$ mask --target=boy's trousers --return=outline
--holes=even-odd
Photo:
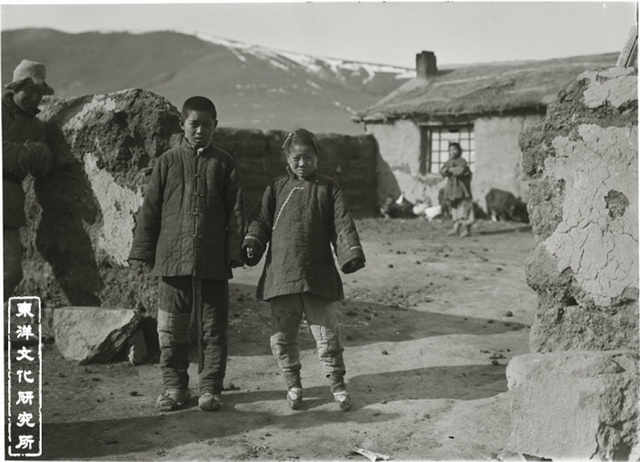
[[[221,394],[226,369],[227,351],[228,312],[229,308],[228,281],[187,277],[162,277],[159,286],[158,330],[160,349],[160,364],[165,389],[187,389],[189,380],[187,370],[189,363],[189,330],[190,322],[193,317],[198,338],[199,369],[198,367],[200,393]]]
[[[272,335],[270,341],[272,351],[284,373],[288,388],[294,387],[301,387],[300,378],[301,361],[297,339],[303,313],[316,343],[319,356],[324,366],[326,375],[330,380],[331,390],[335,391],[344,388],[345,365],[343,358],[343,349],[339,340],[339,329],[333,306],[332,300],[307,293],[277,296],[270,299],[272,314]]]

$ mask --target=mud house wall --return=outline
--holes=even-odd
[[[143,272],[135,273],[128,266],[127,260],[135,226],[135,216],[143,200],[145,188],[156,160],[164,151],[180,142],[179,111],[164,98],[141,90],[129,90],[105,95],[97,95],[54,102],[40,114],[48,127],[49,144],[56,158],[55,166],[46,178],[25,180],[27,225],[22,231],[22,240],[25,247],[25,277],[16,294],[38,294],[47,307],[68,305],[143,308],[154,314],[156,309],[156,279]],[[373,137],[318,134],[321,153],[319,161],[320,171],[333,177],[342,185],[348,202],[355,215],[372,215],[375,210],[375,176],[377,145]],[[276,176],[284,174],[286,166],[280,156],[280,148],[286,133],[278,131],[264,133],[256,130],[221,129],[214,134],[214,143],[235,155],[243,185],[247,215],[259,201],[266,185]]]
[[[402,192],[407,199],[413,202],[426,199],[430,200],[433,205],[438,205],[438,191],[444,183],[439,174],[422,175],[419,170],[421,137],[418,125],[411,120],[400,120],[389,124],[370,124],[366,126],[366,132],[374,136],[378,144],[380,156],[378,160],[377,179],[378,190],[377,199],[380,204],[387,196],[398,197]]]
[[[522,172],[521,151],[518,142],[518,137],[521,131],[537,123],[543,118],[539,115],[508,117],[490,117],[477,119],[474,124],[474,131],[476,151],[476,163],[472,186],[473,199],[485,209],[484,197],[491,188],[497,188],[509,191],[526,200],[528,192],[527,181]],[[388,124],[370,124],[366,126],[366,131],[374,136],[378,143],[380,154],[378,166],[378,203],[388,196],[397,197],[401,192],[412,202],[427,198],[435,205],[438,201],[438,190],[446,184],[441,175],[432,173],[424,175],[419,172],[421,145],[420,127],[414,122],[407,119]]]
[[[524,169],[531,178],[529,210],[537,244],[528,261],[527,275],[528,283],[538,294],[538,306],[530,340],[532,352],[541,352],[574,349],[638,349],[638,183],[637,72],[632,68],[613,68],[607,70],[586,72],[562,92],[559,100],[549,106],[544,123],[529,130],[521,135]]]
[[[472,183],[472,192],[475,200],[482,208],[486,209],[484,197],[491,188],[496,188],[508,191],[526,201],[528,194],[528,180],[522,172],[522,155],[518,140],[520,132],[542,121],[542,115],[528,115],[526,116],[502,117],[485,117],[477,119],[474,124],[476,155],[476,161],[475,172]]]

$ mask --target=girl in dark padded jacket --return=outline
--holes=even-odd
[[[349,410],[351,403],[344,381],[345,367],[333,302],[343,299],[342,283],[334,262],[332,246],[335,250],[341,270],[345,273],[353,273],[364,266],[365,259],[357,231],[341,189],[334,180],[317,172],[318,145],[314,135],[307,130],[298,129],[288,135],[283,145],[283,154],[287,163],[287,174],[275,179],[267,188],[260,205],[254,213],[243,243],[245,263],[256,265],[269,245],[264,270],[258,285],[257,297],[271,303],[273,332],[270,341],[272,351],[284,373],[288,389],[287,400],[291,408],[298,409],[302,403],[301,367],[297,337],[303,314],[317,343],[318,354],[324,365],[334,398],[342,410]]]

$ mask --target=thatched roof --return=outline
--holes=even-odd
[[[434,120],[446,118],[473,117],[500,114],[533,112],[544,113],[547,105],[555,99],[559,90],[586,70],[614,66],[618,56],[617,52],[607,54],[593,55],[537,61],[486,64],[447,69],[439,69],[436,75],[427,79],[415,78],[406,83],[374,105],[358,113],[352,120],[359,122],[383,122],[399,119]]]

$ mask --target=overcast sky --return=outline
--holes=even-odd
[[[636,2],[478,2],[468,3],[419,2],[265,3],[135,4],[16,5],[15,2],[1,2],[1,24],[3,29],[46,27],[68,32],[100,30],[137,32],[159,30],[197,31],[217,36],[305,54],[411,67],[415,66],[415,54],[422,50],[435,51],[439,65],[529,59],[541,59],[607,52],[619,52],[625,44],[630,28],[635,24]]]

